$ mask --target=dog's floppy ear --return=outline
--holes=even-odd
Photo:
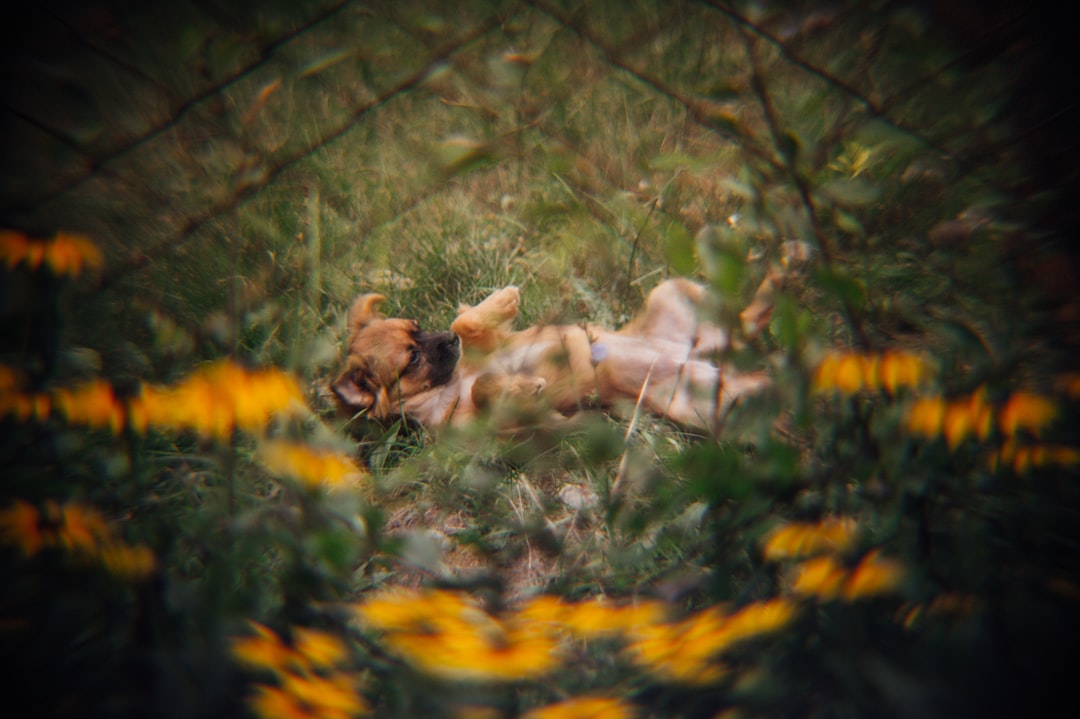
[[[371,410],[378,402],[380,389],[377,380],[365,363],[351,361],[345,371],[340,374],[331,385],[332,390],[339,400],[352,410],[359,411]]]
[[[386,300],[385,296],[375,293],[363,294],[355,300],[348,313],[347,324],[350,338],[373,319],[381,318],[382,314],[375,310],[377,306]]]

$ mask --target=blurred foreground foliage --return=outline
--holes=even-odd
[[[1080,603],[1077,271],[1072,241],[1073,142],[1042,74],[1055,62],[1052,14],[949,2],[932,12],[902,3],[771,4],[491,2],[448,9],[432,2],[62,7],[35,19],[4,50],[24,71],[6,73],[4,208],[0,247],[0,654],[8,701],[42,716],[490,717],[999,716],[1078,704],[1070,685]],[[454,433],[341,418],[328,406],[324,381],[338,362],[344,311],[357,291],[385,292],[390,311],[446,328],[458,307],[509,283],[523,288],[523,322],[626,322],[655,283],[681,273],[713,287],[716,316],[736,340],[720,361],[770,370],[774,390],[736,408],[719,437],[694,436],[655,418],[589,417],[571,427],[501,439],[490,421]]]

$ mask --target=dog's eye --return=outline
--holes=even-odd
[[[411,368],[417,366],[420,362],[422,358],[419,350],[414,349],[411,352],[408,365]]]

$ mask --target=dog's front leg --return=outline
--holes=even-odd
[[[473,401],[476,407],[482,409],[489,409],[495,402],[504,401],[532,401],[542,393],[547,383],[545,379],[541,377],[523,374],[510,374],[486,373],[478,377],[474,383],[471,392]]]

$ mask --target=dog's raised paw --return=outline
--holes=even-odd
[[[511,319],[517,315],[520,304],[520,290],[515,286],[508,286],[494,292],[474,309],[483,313],[487,317],[499,321]]]

